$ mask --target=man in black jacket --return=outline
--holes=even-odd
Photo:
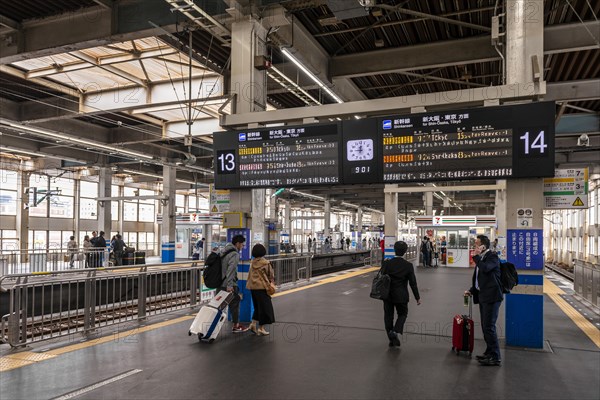
[[[403,334],[403,328],[407,318],[408,310],[409,295],[406,283],[410,283],[411,288],[418,305],[421,304],[416,278],[413,265],[403,258],[406,252],[408,247],[406,243],[402,241],[397,241],[394,245],[395,257],[384,261],[383,266],[383,272],[390,276],[391,281],[389,298],[383,301],[384,307],[384,322],[389,341],[389,346],[400,346],[400,341],[397,334]],[[398,316],[397,322],[393,325],[394,313],[394,308],[396,309]]]
[[[469,290],[465,292],[465,295],[472,295],[474,303],[479,305],[481,317],[482,329],[486,345],[486,349],[483,355],[476,356],[481,365],[488,366],[501,366],[501,358],[498,340],[496,330],[496,323],[503,298],[501,286],[501,275],[499,259],[496,253],[490,250],[490,241],[488,237],[483,235],[478,235],[475,244],[475,249],[473,259],[476,264],[472,279],[472,286]]]

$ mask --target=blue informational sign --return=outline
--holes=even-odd
[[[231,228],[227,230],[227,239],[228,243],[231,243],[232,238],[237,235],[241,235],[245,237],[246,241],[245,240],[244,246],[240,252],[240,260],[250,260],[250,229],[244,228]]]
[[[543,258],[543,229],[526,229],[522,230],[518,229],[514,230],[509,229],[507,232],[507,257],[508,261],[514,264],[517,269],[530,270],[543,270],[544,265]]]

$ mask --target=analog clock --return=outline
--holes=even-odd
[[[349,140],[347,143],[347,161],[363,161],[372,160],[374,156],[373,139],[360,139],[358,140]]]

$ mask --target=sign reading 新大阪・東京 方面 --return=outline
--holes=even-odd
[[[340,131],[338,123],[295,126],[285,126],[253,129],[231,132],[218,132],[214,134],[215,187],[219,189],[273,187],[286,187],[340,184],[340,168],[339,155]]]
[[[554,176],[554,126],[555,106],[553,101],[527,104],[479,108],[456,111],[447,111],[396,116],[380,119],[378,128],[383,141],[383,183],[411,181],[430,181],[541,177]]]

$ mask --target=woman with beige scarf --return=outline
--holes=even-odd
[[[271,286],[274,282],[274,271],[269,261],[264,258],[266,254],[266,248],[261,244],[256,244],[252,249],[252,258],[246,287],[251,290],[252,299],[254,306],[254,312],[252,317],[252,321],[249,327],[251,331],[260,336],[270,335],[268,331],[264,329],[264,325],[272,324],[275,320],[271,297],[268,292]]]

